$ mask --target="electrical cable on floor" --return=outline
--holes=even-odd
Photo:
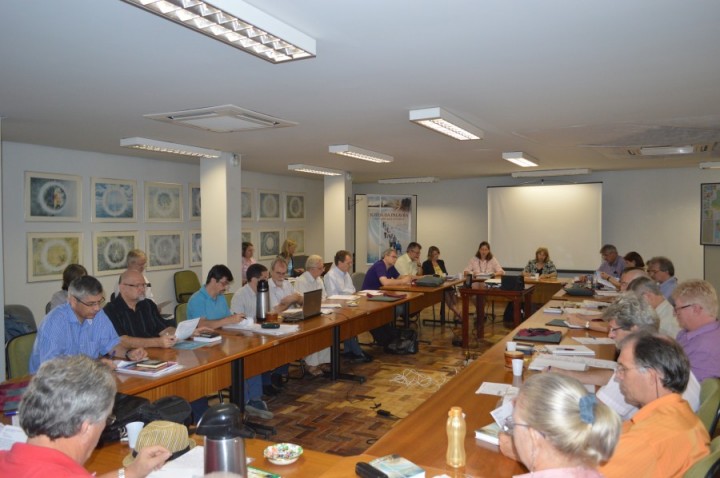
[[[402,374],[397,374],[390,379],[391,382],[408,387],[431,388],[438,389],[448,381],[448,377],[445,375],[440,379],[436,379],[430,375],[423,374],[414,369],[405,369]]]

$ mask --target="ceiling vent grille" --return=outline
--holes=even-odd
[[[298,123],[285,120],[261,113],[246,109],[233,105],[222,105],[220,106],[164,113],[143,115],[147,118],[208,131],[221,133],[249,131],[261,129],[286,127],[298,125]]]

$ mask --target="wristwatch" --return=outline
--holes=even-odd
[[[590,329],[590,321],[586,321],[585,327],[586,329]]]

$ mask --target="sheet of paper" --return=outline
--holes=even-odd
[[[18,442],[23,443],[27,442],[27,436],[21,428],[17,426],[8,425],[4,425],[0,424],[0,450],[9,450],[13,444]]]
[[[608,337],[572,337],[572,339],[584,345],[609,345],[616,344],[614,340]]]
[[[503,396],[510,393],[514,393],[512,389],[518,390],[517,388],[512,386],[511,384],[501,383],[483,382],[480,387],[476,390],[475,394],[485,394],[497,396]]]
[[[587,370],[587,365],[568,360],[564,360],[569,357],[560,357],[549,354],[542,354],[537,356],[529,365],[528,369],[531,370],[541,371],[549,367],[566,370],[583,371]]]
[[[619,291],[611,291],[597,290],[596,289],[595,294],[602,297],[614,297],[619,295]]]
[[[363,290],[358,293],[358,294],[363,295],[371,295],[376,296],[383,295],[384,292],[383,291],[375,290]]]
[[[514,409],[513,400],[504,400],[502,404],[497,408],[491,411],[490,413],[494,420],[500,426],[501,430],[507,418],[512,415]]]
[[[332,295],[328,297],[328,299],[333,300],[356,300],[360,298],[360,296],[358,295],[349,295],[335,294],[337,295]]]
[[[616,368],[617,364],[615,361],[602,359],[598,359],[593,357],[581,356],[557,356],[549,354],[539,354],[536,359],[557,361],[559,368],[561,363],[570,364],[570,363],[581,364],[591,367],[601,368],[613,370]]]
[[[179,323],[177,326],[175,334],[178,340],[187,340],[192,334],[196,328],[200,319],[196,318],[194,319],[186,320]]]
[[[322,308],[341,308],[342,306],[342,304],[336,303],[322,302],[321,305]]]

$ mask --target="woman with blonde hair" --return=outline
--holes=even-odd
[[[602,478],[597,469],[598,465],[605,462],[612,456],[621,431],[620,417],[592,394],[576,379],[557,374],[546,373],[533,375],[523,384],[516,400],[512,416],[508,419],[500,436],[500,450],[507,456],[520,460],[531,473],[515,476],[525,478]]]
[[[542,279],[549,279],[557,277],[557,270],[553,262],[550,260],[548,247],[539,247],[536,251],[534,260],[530,259],[524,269],[523,274],[525,277],[529,277],[534,274],[538,274],[538,277]]]
[[[293,256],[297,247],[297,242],[291,239],[286,239],[282,244],[280,256],[287,262],[288,266],[288,275],[291,277],[296,277],[300,275],[304,272],[304,268],[298,268],[294,267],[293,260]]]

